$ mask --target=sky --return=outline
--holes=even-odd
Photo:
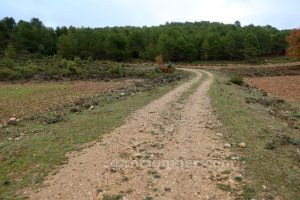
[[[252,24],[257,25],[271,25],[279,29],[285,29],[300,28],[300,0],[0,0],[0,19],[7,16],[12,17],[17,21],[22,19],[27,21],[34,17],[39,18],[46,26],[53,27],[61,26],[90,27],[123,26],[150,26],[164,24],[167,22],[179,22],[210,21],[228,23],[234,23],[237,19],[244,25]]]

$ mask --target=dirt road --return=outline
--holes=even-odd
[[[51,176],[45,181],[44,186],[35,192],[27,191],[31,199],[85,199],[102,199],[108,195],[117,195],[122,194],[124,199],[136,200],[153,199],[233,199],[231,193],[218,188],[228,184],[234,189],[236,185],[234,178],[239,173],[239,169],[235,165],[234,161],[227,159],[231,154],[229,149],[225,148],[221,136],[213,131],[212,127],[219,125],[213,114],[208,93],[213,78],[211,74],[206,72],[208,77],[187,100],[180,100],[180,96],[199,80],[204,72],[193,70],[198,76],[178,87],[164,96],[132,114],[124,125],[116,129],[112,133],[105,135],[101,141],[77,153],[70,155],[69,162],[60,169],[56,174]]]

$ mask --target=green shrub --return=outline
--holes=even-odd
[[[78,63],[76,61],[72,62],[74,61],[68,61],[67,64],[67,70],[65,75],[70,76],[74,76],[78,74],[79,74],[79,69],[77,67]]]
[[[103,200],[122,200],[123,199],[123,195],[119,194],[120,195],[113,195],[111,196],[106,194],[103,196]]]
[[[243,85],[244,83],[243,77],[242,77],[238,75],[235,75],[231,77],[229,81],[234,84],[239,85]]]
[[[256,192],[254,188],[248,186],[246,187],[245,187],[243,192],[242,197],[247,200],[254,199],[256,196]]]
[[[115,77],[118,78],[124,77],[124,66],[122,65],[119,65],[111,67],[110,73]]]
[[[5,59],[1,60],[0,66],[8,68],[11,68],[15,66],[15,63],[13,59],[9,58],[3,58]]]
[[[81,65],[82,63],[82,61],[80,57],[76,56],[74,57],[74,61],[77,65]]]
[[[175,68],[174,63],[173,65],[170,61],[167,66],[170,71],[173,72],[175,71]]]
[[[7,80],[15,80],[20,79],[22,78],[22,74],[12,69],[8,68],[0,68],[0,79]]]
[[[38,67],[34,64],[32,63],[28,63],[28,64],[23,66],[19,66],[15,68],[15,71],[22,75],[21,78],[30,78],[34,76],[38,71]]]
[[[90,55],[87,59],[88,63],[92,63],[93,61],[93,57],[91,56]]]

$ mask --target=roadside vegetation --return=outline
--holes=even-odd
[[[245,181],[240,182],[244,188],[243,194],[236,194],[242,199],[272,199],[279,198],[297,200],[300,195],[300,175],[300,158],[300,154],[299,150],[300,146],[299,128],[300,120],[300,109],[299,105],[290,103],[278,98],[273,97],[262,91],[248,86],[240,81],[243,78],[239,76],[238,83],[236,78],[230,80],[230,76],[225,76],[216,72],[214,82],[210,92],[214,108],[219,120],[223,123],[223,127],[218,131],[222,132],[225,140],[231,144],[234,152],[233,158],[238,158],[245,171],[244,170]],[[247,144],[247,148],[240,148],[238,144],[242,142]]]

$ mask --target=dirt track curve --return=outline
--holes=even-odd
[[[233,189],[237,186],[233,179],[239,173],[239,169],[232,160],[227,159],[231,155],[230,150],[223,147],[224,143],[218,134],[213,131],[211,127],[219,125],[213,114],[208,93],[213,77],[211,73],[194,70],[189,70],[196,72],[197,76],[176,88],[159,99],[152,102],[129,116],[126,123],[109,134],[105,135],[101,141],[79,152],[70,155],[68,164],[61,167],[57,174],[49,176],[42,187],[37,191],[27,191],[26,193],[32,199],[40,200],[45,199],[68,199],[73,200],[102,199],[106,195],[112,195],[123,194],[123,199],[133,200],[154,199],[186,200],[195,199],[234,199],[231,193],[218,189],[217,184],[230,184]],[[180,96],[202,77],[205,72],[209,77],[198,87],[196,91],[184,101],[180,101]]]

